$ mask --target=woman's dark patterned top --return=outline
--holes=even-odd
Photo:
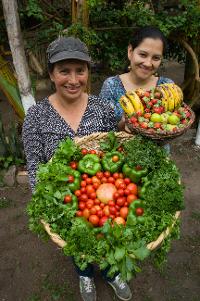
[[[46,163],[53,155],[60,141],[68,137],[73,139],[76,135],[80,137],[89,135],[96,132],[107,132],[112,130],[117,131],[117,123],[112,105],[108,102],[103,101],[102,99],[92,95],[90,95],[88,99],[88,104],[87,106],[76,133],[70,127],[49,102],[48,98],[43,99],[42,101],[31,107],[28,111],[23,125],[22,134],[24,149],[27,161],[27,169],[32,190],[34,189],[36,180],[36,171],[39,163]]]
[[[115,113],[116,118],[119,120],[122,118],[123,110],[118,101],[120,97],[126,93],[126,91],[120,78],[119,75],[118,75],[107,78],[104,82],[99,96],[107,101],[108,101],[114,105]],[[167,78],[160,76],[162,77],[159,77],[157,82],[157,86],[161,84],[168,83],[173,83],[173,81],[171,79]]]

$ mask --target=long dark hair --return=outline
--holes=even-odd
[[[151,26],[146,26],[139,29],[133,34],[132,38],[129,42],[129,43],[132,47],[134,49],[146,38],[160,39],[162,41],[163,45],[163,54],[165,53],[167,46],[167,41],[164,35],[158,28]]]

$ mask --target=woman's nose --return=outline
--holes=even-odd
[[[77,78],[76,73],[72,72],[71,74],[70,72],[69,78],[69,82],[75,84],[73,83],[77,83]]]
[[[144,64],[146,65],[144,66],[151,67],[153,66],[152,59],[151,58],[146,58]]]

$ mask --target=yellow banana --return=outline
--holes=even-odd
[[[176,85],[172,83],[173,84],[169,83],[171,84],[168,84],[168,88],[169,88],[174,98],[174,108],[177,108],[179,105],[179,98],[180,98],[176,88],[175,87]]]
[[[183,102],[183,93],[180,87],[179,86],[174,84],[174,88],[176,89],[178,96],[178,106],[181,106]]]
[[[126,95],[131,101],[132,104],[137,114],[138,111],[140,111],[143,113],[144,112],[144,108],[142,103],[138,95],[133,91],[129,92],[127,92]]]
[[[119,102],[124,111],[126,112],[128,116],[131,116],[135,111],[135,110],[129,98],[128,98],[124,95],[120,97]]]

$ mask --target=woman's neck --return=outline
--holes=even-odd
[[[135,74],[130,71],[130,72],[123,74],[120,77],[124,86],[124,87],[126,91],[138,89],[136,88],[142,88],[146,90],[154,86],[156,86],[157,81],[157,77],[156,77],[153,75],[150,77],[146,79],[142,79],[137,77]]]
[[[69,100],[56,92],[50,96],[49,99],[50,103],[54,106],[62,108],[65,110],[67,109],[68,111],[71,107],[73,110],[77,107],[81,107],[79,106],[83,105],[87,102],[88,96],[86,93],[81,93],[83,94],[79,97],[73,100],[71,99]]]

